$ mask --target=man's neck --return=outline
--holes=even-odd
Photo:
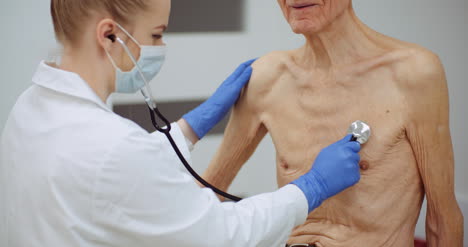
[[[383,47],[378,42],[378,33],[374,31],[361,22],[355,14],[354,10],[350,7],[327,27],[318,33],[313,34],[309,36],[305,35],[306,39],[306,43],[301,49],[296,61],[304,67],[313,67],[327,69],[353,63],[369,57],[375,56],[383,52]]]
[[[104,103],[111,93],[111,88],[108,87],[109,83],[104,82],[109,79],[105,72],[107,70],[101,66],[103,65],[96,62],[97,57],[94,59],[88,59],[91,57],[85,52],[78,52],[71,49],[65,49],[64,54],[58,67],[60,69],[78,74],[91,88]]]

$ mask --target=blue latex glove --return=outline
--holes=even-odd
[[[254,59],[240,65],[232,75],[227,78],[209,99],[195,109],[183,116],[183,117],[197,135],[199,139],[202,139],[215,125],[221,121],[238,99],[242,89],[250,79],[252,71],[251,64],[256,60]]]
[[[309,172],[291,183],[296,185],[304,192],[309,204],[309,213],[321,205],[323,201],[356,184],[360,179],[360,169],[359,165],[360,157],[359,153],[361,146],[357,141],[350,141],[353,135],[347,135],[345,138],[325,148],[320,152],[315,161],[312,168]]]

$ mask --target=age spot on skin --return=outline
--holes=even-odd
[[[361,161],[359,164],[360,168],[365,171],[366,170],[370,169],[369,168],[369,162],[365,161]]]
[[[387,114],[390,113],[390,110],[387,110],[386,112]]]

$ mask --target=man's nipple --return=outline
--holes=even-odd
[[[280,167],[284,170],[288,170],[290,167],[288,163],[282,160],[280,163]]]
[[[362,169],[364,171],[369,169],[369,162],[364,160],[359,163],[360,169]]]

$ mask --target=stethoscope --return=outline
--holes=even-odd
[[[221,190],[212,185],[202,178],[189,164],[183,155],[173,138],[170,132],[171,130],[171,124],[163,114],[159,110],[156,103],[153,99],[150,88],[149,83],[143,74],[141,69],[138,64],[136,60],[127,46],[120,38],[113,35],[107,36],[111,41],[120,43],[138,70],[140,75],[145,83],[144,87],[140,90],[148,107],[150,114],[152,123],[156,130],[164,134],[167,138],[178,157],[182,163],[192,176],[205,187],[209,188],[219,195],[236,202],[242,200],[242,198],[232,195]],[[165,127],[161,127],[157,121],[157,117],[164,123]]]
[[[174,140],[170,133],[171,127],[170,123],[159,110],[157,107],[151,107],[157,105],[145,100],[148,104],[149,109],[152,123],[156,130],[162,133],[166,136],[177,155],[182,163],[194,178],[206,187],[212,189],[215,193],[233,201],[237,202],[243,199],[223,191],[217,188],[209,183],[196,173],[186,160]],[[371,135],[371,130],[368,124],[362,121],[354,121],[350,126],[347,132],[348,134],[352,134],[352,137],[350,141],[357,141],[362,145],[367,142]],[[157,115],[166,125],[166,127],[160,127],[156,120]]]
[[[140,90],[148,107],[152,123],[156,130],[160,132],[166,136],[176,154],[182,163],[192,176],[205,187],[209,188],[219,195],[230,200],[237,202],[243,199],[223,191],[212,185],[205,180],[192,168],[183,155],[173,138],[170,132],[171,130],[171,124],[163,114],[159,110],[152,96],[150,87],[137,62],[125,43],[119,38],[114,35],[108,37],[113,41],[118,41],[126,51],[130,58],[137,68],[141,77],[142,77],[146,85]],[[367,142],[371,134],[371,130],[368,124],[362,121],[356,121],[351,124],[347,132],[348,134],[352,134],[352,138],[351,141],[358,141],[361,145]],[[160,126],[157,121],[157,117],[165,124],[165,128]]]
[[[156,130],[162,133],[166,136],[175,152],[182,163],[194,178],[204,186],[211,189],[216,193],[226,198],[236,202],[237,202],[243,199],[223,191],[210,184],[199,175],[194,170],[189,164],[181,152],[170,133],[171,129],[171,125],[170,123],[159,110],[157,107],[150,107],[154,104],[148,104],[149,109],[152,123]],[[156,116],[167,126],[161,127],[156,120]]]

